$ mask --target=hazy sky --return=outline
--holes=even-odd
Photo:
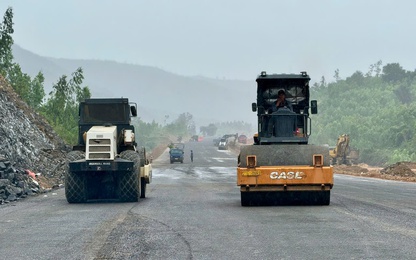
[[[200,75],[219,78],[253,80],[261,70],[282,73],[297,73],[306,69],[315,81],[323,75],[332,81],[335,69],[339,68],[341,77],[349,76],[356,70],[367,72],[369,65],[381,60],[385,63],[398,62],[407,70],[414,70],[416,66],[416,36],[415,32],[416,18],[416,1],[350,0],[336,1],[250,0],[164,0],[58,0],[0,0],[0,9],[2,17],[8,6],[14,7],[14,39],[16,44],[39,55],[63,58],[111,60],[158,67],[171,72],[183,75]]]

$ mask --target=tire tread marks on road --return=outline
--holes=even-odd
[[[84,249],[86,259],[92,259],[96,256],[103,246],[105,246],[108,237],[115,228],[120,225],[125,221],[126,215],[127,214],[120,214],[113,219],[103,222],[95,233],[90,243],[86,243],[86,247]]]
[[[129,212],[124,221],[116,226],[109,235],[94,259],[168,259],[174,256],[178,259],[193,259],[191,247],[188,241],[180,233],[164,223],[147,217],[134,214]]]
[[[361,240],[362,249],[366,252],[366,257],[373,259],[384,259],[390,255],[393,259],[395,255],[394,250],[400,250],[402,255],[404,254],[403,248],[409,247],[416,242],[416,234],[414,226],[414,223],[407,223],[407,221],[402,221],[401,218],[406,219],[411,216],[411,214],[407,214],[389,205],[382,205],[372,202],[367,202],[362,199],[352,199],[339,194],[338,193],[336,199],[333,204],[335,210],[344,216],[351,219],[355,220],[354,225],[350,228],[354,231],[358,233]],[[392,248],[378,247],[375,245],[383,243],[385,236],[392,237],[403,240],[403,247],[392,250]],[[373,230],[369,233],[364,231],[367,230]]]

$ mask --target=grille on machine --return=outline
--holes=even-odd
[[[102,158],[103,159],[107,159],[111,158],[111,140],[109,139],[90,139],[89,142],[89,158],[92,159],[98,159]]]

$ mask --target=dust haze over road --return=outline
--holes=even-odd
[[[251,80],[262,70],[281,73],[297,73],[305,69],[317,82],[322,75],[331,80],[335,70],[339,68],[341,77],[346,77],[357,70],[366,71],[370,65],[380,60],[384,63],[399,62],[405,69],[414,70],[416,37],[411,32],[416,21],[412,10],[416,10],[416,2],[408,0],[396,1],[377,0],[361,1],[357,0],[345,1],[279,1],[267,0],[242,2],[237,0],[219,1],[195,1],[189,0],[167,1],[159,0],[153,1],[127,0],[119,2],[96,0],[85,1],[77,0],[63,0],[59,1],[1,0],[0,10],[5,11],[8,6],[14,7],[15,43],[39,55],[58,58],[108,60],[126,63],[153,66],[181,75],[232,79]]]
[[[411,32],[416,21],[412,10],[416,9],[416,3],[412,1],[305,1],[277,1],[267,0],[242,2],[237,0],[196,2],[189,0],[167,1],[162,0],[150,1],[127,0],[119,2],[95,0],[27,1],[2,0],[0,4],[0,11],[10,6],[14,11],[14,43],[35,55],[23,53],[18,61],[24,72],[34,77],[39,70],[45,73],[48,93],[52,84],[63,74],[68,75],[81,65],[85,70],[85,84],[91,88],[94,97],[134,95],[139,105],[143,107],[145,122],[162,122],[166,114],[172,119],[185,112],[193,113],[198,126],[224,121],[241,120],[254,124],[255,117],[250,115],[250,103],[255,101],[255,77],[263,70],[272,73],[298,73],[306,70],[312,78],[311,83],[319,82],[324,75],[327,82],[333,80],[334,71],[338,69],[340,78],[346,78],[357,70],[367,72],[370,65],[382,60],[383,64],[398,62],[407,70],[414,70],[416,37]],[[51,57],[42,64],[32,56]],[[212,96],[205,93],[207,89],[216,91]],[[216,105],[207,112],[212,100]],[[114,67],[123,68],[119,72]]]
[[[148,186],[147,198],[137,203],[105,203],[67,204],[63,190],[0,207],[0,257],[6,259],[211,259],[235,259],[239,258],[280,259],[413,259],[415,254],[416,232],[416,203],[414,199],[416,184],[336,175],[330,206],[241,207],[239,190],[236,184],[236,155],[229,151],[218,151],[209,138],[201,142],[186,142],[184,163],[170,163],[167,152],[153,162],[154,172],[153,182]],[[190,163],[190,150],[194,151],[194,162]]]

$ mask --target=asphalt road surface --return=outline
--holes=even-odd
[[[416,184],[336,175],[330,206],[293,206],[241,207],[239,190],[236,184],[236,156],[229,151],[218,151],[209,140],[201,142],[186,143],[185,163],[170,164],[167,152],[153,162],[153,181],[148,187],[146,198],[137,203],[102,203],[70,204],[66,202],[63,189],[35,197],[25,199],[18,202],[0,206],[0,259],[416,259]],[[194,163],[190,162],[190,149],[194,150]]]

